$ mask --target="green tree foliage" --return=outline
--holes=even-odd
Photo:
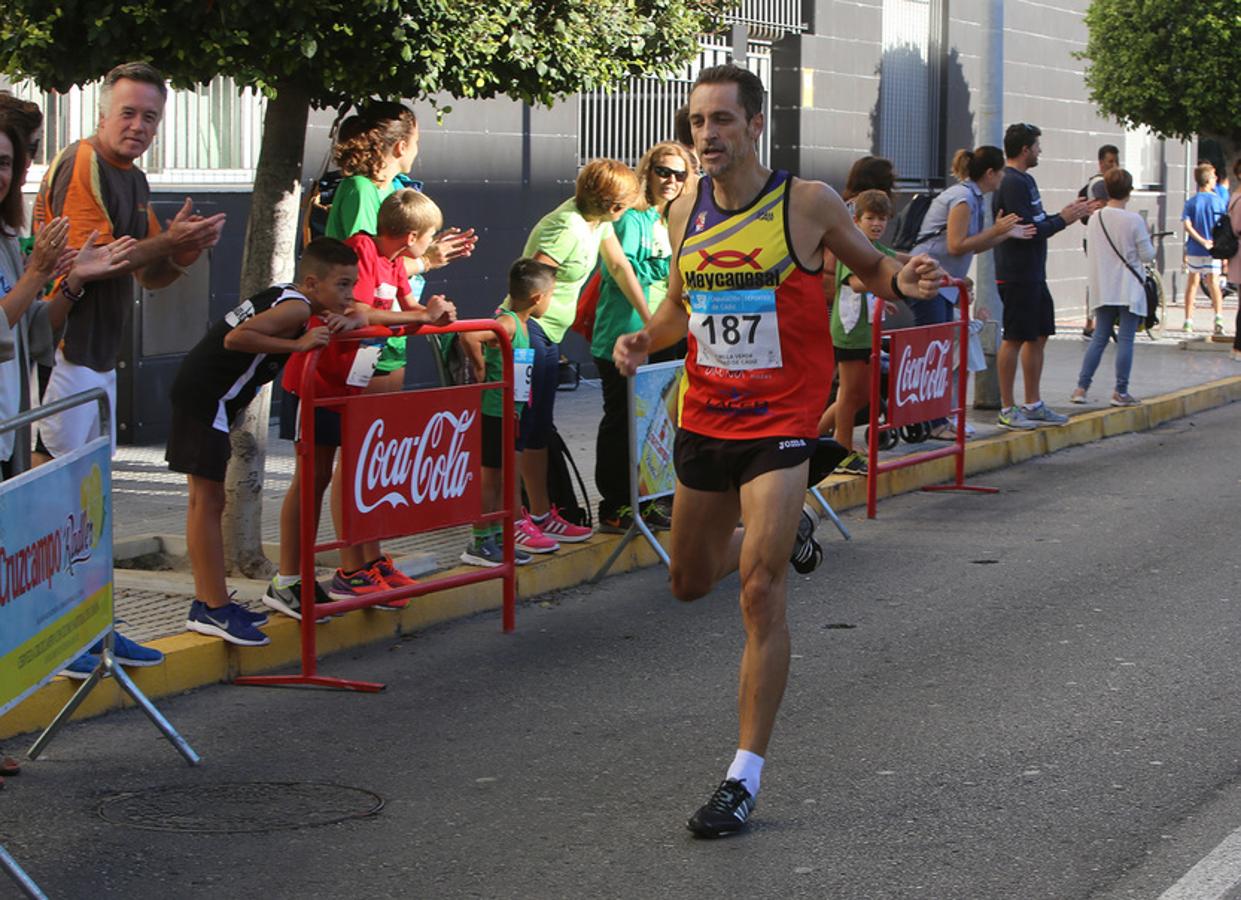
[[[224,0],[5,0],[0,6],[0,71],[58,89],[95,79],[117,62],[133,58],[148,59],[180,85],[203,83],[220,74],[275,95],[283,87],[297,85],[317,107],[370,96],[424,98],[441,92],[458,98],[510,97],[543,105],[580,90],[610,84],[632,74],[668,72],[693,58],[698,34],[716,26],[722,0],[315,0],[266,0],[262,3]]]
[[[241,283],[242,297],[292,276],[308,109],[370,98],[481,99],[503,96],[543,105],[579,91],[610,85],[632,75],[669,73],[695,57],[699,33],[714,30],[726,0],[0,0],[0,72],[17,79],[30,78],[45,89],[63,89],[97,79],[120,61],[142,59],[156,65],[179,86],[203,84],[222,74],[269,97],[246,234]],[[261,506],[269,392],[262,391],[233,431],[224,530],[229,569],[255,578],[270,574],[270,564],[261,552]]]
[[[1217,133],[1241,140],[1241,76],[1237,71],[1241,55],[1241,5],[1237,0],[1093,0],[1084,18],[1089,32],[1087,47],[1078,56],[1089,61],[1085,81],[1098,108],[1127,126],[1144,125],[1165,136],[1187,139],[1198,133]]]

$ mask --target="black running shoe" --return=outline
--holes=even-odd
[[[707,803],[698,809],[688,821],[687,826],[696,836],[710,838],[726,836],[742,830],[755,806],[756,800],[739,780],[727,779],[718,786]]]
[[[814,537],[814,533],[817,523],[814,516],[804,507],[798,526],[795,546],[790,560],[796,572],[800,574],[808,574],[816,569],[820,565],[823,556],[822,549]]]

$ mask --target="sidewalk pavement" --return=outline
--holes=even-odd
[[[1086,344],[1080,333],[1082,323],[1068,324],[1048,343],[1041,391],[1047,404],[1074,417],[1068,428],[1041,429],[1034,433],[1009,433],[996,426],[996,411],[969,410],[968,418],[978,431],[968,448],[967,472],[986,471],[1067,446],[1140,429],[1241,398],[1241,364],[1231,360],[1227,345],[1200,337],[1210,326],[1210,311],[1198,310],[1199,340],[1186,344],[1179,332],[1153,340],[1141,335],[1136,344],[1130,393],[1149,402],[1131,409],[1110,409],[1114,347],[1106,352],[1085,406],[1068,404]],[[274,640],[269,647],[239,649],[183,630],[194,586],[188,570],[158,571],[116,570],[116,610],[126,636],[154,643],[169,655],[164,666],[134,672],[139,684],[154,697],[235,676],[289,665],[298,658],[296,622],[274,614],[267,630]],[[112,475],[117,559],[148,552],[162,546],[170,553],[184,553],[185,480],[163,463],[163,447],[121,447],[116,454]],[[340,618],[318,630],[321,655],[499,605],[499,581],[488,585],[427,595],[399,614],[365,611]],[[520,570],[518,592],[523,599],[585,582],[614,548],[617,537],[598,536],[585,544],[569,546]],[[598,381],[584,380],[577,390],[559,393],[555,420],[584,478],[593,510],[599,498],[594,487],[595,433],[602,405]],[[469,527],[457,527],[385,543],[402,567],[417,577],[455,567],[468,538]],[[292,443],[280,440],[273,429],[269,444],[262,513],[264,542],[278,542],[278,510],[293,473]],[[45,725],[77,684],[59,678],[0,721],[0,738]],[[880,497],[951,479],[952,459],[944,459],[881,475],[878,486]],[[833,475],[824,485],[824,493],[837,512],[864,504],[866,479]],[[618,573],[656,562],[653,552],[636,540],[611,569]],[[115,689],[97,691],[77,715],[92,715],[127,702]],[[238,600],[256,608],[266,582],[230,578]],[[902,441],[885,459],[943,445],[937,441],[913,446]],[[819,534],[827,542],[837,538],[830,527]],[[330,522],[325,522],[321,536],[330,540]],[[1170,324],[1179,328],[1179,313]],[[862,428],[855,438],[862,447]]]

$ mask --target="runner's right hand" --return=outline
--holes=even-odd
[[[613,362],[623,376],[632,376],[638,367],[646,363],[648,357],[651,340],[648,332],[644,330],[638,332],[622,335],[615,342],[613,353]]]
[[[327,345],[331,336],[331,329],[327,326],[319,326],[309,330],[296,341],[296,352],[307,352]]]

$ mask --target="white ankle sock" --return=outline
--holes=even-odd
[[[299,583],[301,579],[299,575],[288,576],[277,574],[273,579],[273,585],[278,589],[287,589]]]
[[[741,781],[752,796],[756,797],[760,786],[762,769],[764,764],[764,758],[751,752],[738,749],[733,761],[728,770],[726,778]]]
[[[1035,411],[1044,405],[1043,401],[1040,400],[1032,404],[1023,403],[1020,408],[1024,411]]]

